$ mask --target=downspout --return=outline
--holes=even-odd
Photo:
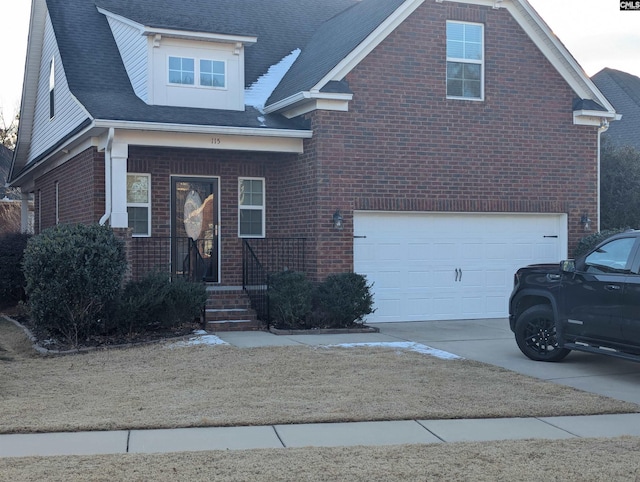
[[[103,226],[110,218],[112,210],[112,160],[111,156],[113,143],[115,132],[114,128],[109,128],[105,152],[105,212],[98,223]]]
[[[597,221],[598,219],[596,232],[600,232],[601,222],[601,156],[601,135],[608,130],[609,126],[609,121],[606,119],[602,119],[600,126],[598,129],[597,142]]]

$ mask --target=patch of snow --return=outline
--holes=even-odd
[[[334,345],[327,345],[330,347],[344,347],[348,348],[355,347],[381,347],[390,348],[405,349],[447,360],[464,359],[457,355],[421,344],[413,342],[377,342],[375,343],[350,343]]]
[[[250,86],[245,91],[245,104],[256,108],[262,112],[266,101],[273,92],[298,57],[301,52],[301,49],[296,49],[276,64],[271,66],[266,73],[260,77]],[[260,121],[264,123],[264,118]]]
[[[203,330],[194,331],[194,335],[197,335],[186,340],[170,344],[168,348],[186,347],[188,346],[207,345],[211,346],[218,345],[225,345],[229,344],[216,336],[207,334],[207,332]]]

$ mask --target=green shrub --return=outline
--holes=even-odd
[[[585,237],[581,239],[575,249],[573,254],[575,258],[587,253],[601,242],[609,237],[624,231],[629,228],[618,228],[616,229],[610,229],[595,233]]]
[[[30,239],[24,252],[23,267],[32,322],[39,328],[45,329],[53,335],[61,335],[74,346],[82,339],[86,339],[100,332],[109,306],[117,298],[127,265],[123,241],[117,238],[109,227],[96,225],[64,225],[48,229]]]
[[[312,298],[313,286],[311,282],[307,280],[304,274],[291,271],[285,271],[270,276],[268,293],[270,318],[274,326],[279,329],[300,329],[307,328],[307,320],[312,308]]]
[[[0,237],[0,275],[0,303],[14,304],[20,301],[24,301],[24,289],[25,281],[22,269],[22,262],[23,256],[27,243],[31,236],[23,233],[9,233]]]
[[[193,283],[180,278],[172,279],[168,273],[152,272],[139,281],[130,281],[125,285],[119,305],[115,328],[121,332],[129,334],[174,328],[186,323],[192,322],[199,317],[207,298],[206,287],[201,283]]]
[[[318,287],[315,296],[316,309],[315,314],[316,323],[320,323],[325,328],[347,328],[362,324],[364,316],[373,313],[373,297],[371,291],[371,285],[367,285],[366,276],[354,273],[341,273],[328,276]]]

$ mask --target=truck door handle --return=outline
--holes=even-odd
[[[621,286],[619,285],[606,285],[605,288],[608,291],[617,291],[621,289]]]

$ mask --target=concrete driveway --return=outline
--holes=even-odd
[[[640,363],[622,360],[606,356],[577,352],[573,352],[561,362],[555,363],[536,362],[528,359],[518,349],[513,334],[509,328],[508,319],[498,319],[388,323],[376,324],[381,333],[388,337],[420,343],[467,358],[499,366],[537,378],[626,401],[640,404]]]

